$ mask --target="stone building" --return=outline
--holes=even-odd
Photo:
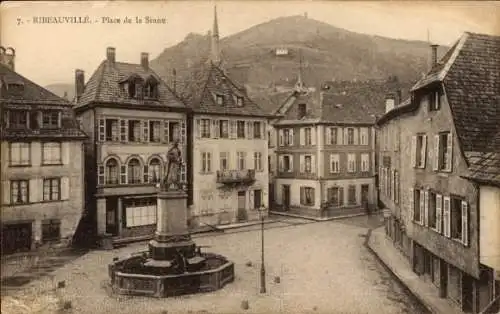
[[[83,142],[86,136],[78,127],[69,102],[57,96],[14,71],[15,53],[10,47],[10,53],[0,46],[1,63],[0,68],[1,138],[0,161],[2,205],[1,234],[2,254],[33,249],[42,244],[59,243],[66,244],[72,240],[85,208],[83,188]]]
[[[500,65],[500,37],[469,33],[465,33],[438,62],[435,45],[432,49],[432,69],[412,89],[411,100],[387,112],[377,123],[380,128],[379,135],[380,148],[380,197],[393,212],[389,223],[398,222],[387,229],[403,229],[409,240],[401,241],[395,237],[409,257],[413,270],[432,286],[440,297],[449,298],[461,311],[479,313],[492,300],[496,285],[493,264],[480,258],[486,239],[481,240],[481,216],[486,215],[491,219],[499,219],[495,215],[499,210],[488,208],[481,212],[479,188],[471,181],[463,178],[476,161],[477,154],[500,151],[498,139],[500,120],[500,103],[498,98]],[[497,202],[489,202],[490,206],[498,206]]]
[[[85,143],[86,199],[90,205],[87,223],[87,229],[100,236],[105,235],[111,236],[117,241],[124,239],[138,239],[152,236],[156,225],[156,201],[157,185],[166,172],[166,154],[176,140],[180,141],[183,157],[187,162],[187,108],[153,70],[149,66],[148,53],[142,53],[138,65],[116,61],[115,48],[108,47],[106,58],[98,67],[85,84],[84,72],[76,69],[75,76],[76,95],[74,109],[83,128],[89,136],[89,140]],[[182,182],[187,181],[187,168],[185,162],[180,173]]]

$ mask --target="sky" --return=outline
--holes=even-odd
[[[116,61],[139,63],[141,52],[148,52],[152,60],[165,49],[180,42],[191,32],[205,34],[213,25],[213,5],[217,5],[220,37],[225,37],[277,17],[306,14],[310,18],[355,32],[412,40],[429,40],[440,45],[451,45],[465,31],[500,35],[500,2],[479,2],[456,1],[452,2],[378,1],[361,2],[353,1],[235,1],[78,1],[30,2],[26,1],[2,2],[0,6],[0,45],[16,48],[16,71],[43,86],[54,83],[73,83],[75,69],[84,69],[87,79],[105,57],[107,46],[116,47]],[[58,23],[34,23],[42,17],[72,17],[89,18],[92,23],[82,24]],[[159,23],[146,24],[146,16],[164,21]],[[103,18],[119,18],[121,23],[103,22]],[[131,23],[123,23],[126,17],[130,18]],[[136,17],[142,19],[142,23],[137,23]]]

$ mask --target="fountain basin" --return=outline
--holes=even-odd
[[[203,260],[203,263],[197,263],[198,267],[195,271],[189,270],[189,267],[185,273],[173,273],[169,261],[163,261],[159,262],[152,259],[148,251],[140,252],[125,258],[114,260],[108,267],[109,274],[111,281],[111,285],[115,293],[124,295],[149,296],[161,298],[187,294],[214,291],[223,288],[226,284],[234,281],[234,263],[226,259],[224,256],[212,253],[201,253],[197,254],[198,259]]]

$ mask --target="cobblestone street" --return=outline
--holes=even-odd
[[[226,234],[216,235],[203,235],[195,238],[196,244],[210,247],[205,250],[221,253],[236,263],[236,280],[221,290],[213,293],[166,299],[116,296],[112,295],[107,287],[108,278],[107,265],[114,256],[125,255],[145,248],[145,243],[138,243],[113,251],[93,251],[54,271],[51,275],[36,280],[29,284],[8,292],[13,295],[36,296],[40,299],[52,289],[58,281],[66,280],[66,287],[58,290],[58,295],[65,301],[70,301],[75,313],[109,313],[118,311],[122,313],[160,313],[164,311],[171,313],[201,312],[222,313],[245,312],[241,307],[241,301],[248,300],[250,313],[301,313],[313,311],[321,313],[407,313],[421,313],[425,312],[391,276],[363,244],[368,228],[379,224],[379,217],[359,217],[329,222],[313,223],[298,219],[287,219],[267,225],[265,235],[265,248],[268,294],[259,295],[260,245],[259,226],[228,230]],[[280,283],[274,283],[274,276],[280,276]],[[251,262],[252,266],[246,266],[247,262]]]

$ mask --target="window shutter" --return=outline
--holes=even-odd
[[[436,229],[438,233],[442,233],[442,223],[443,225],[442,218],[442,211],[443,199],[442,195],[438,194],[436,194]]]
[[[295,169],[294,164],[294,160],[293,155],[291,155],[289,156],[290,160],[290,167],[289,172],[293,172]]]
[[[248,135],[247,138],[249,139],[253,139],[254,132],[253,132],[254,130],[253,121],[248,121],[247,124],[247,131]]]
[[[143,171],[143,177],[144,181],[142,182],[146,183],[149,183],[151,178],[150,179],[149,174],[148,165],[145,165]]]
[[[462,224],[462,241],[464,245],[468,246],[468,235],[469,231],[468,224],[468,204],[466,201],[462,201],[461,204]]]
[[[195,130],[196,138],[201,138],[201,119],[196,119],[195,122]]]
[[[424,225],[425,204],[425,197],[424,190],[422,189],[419,190],[420,195],[419,200],[420,202],[419,207],[419,211],[420,217],[419,221],[421,225]]]
[[[281,173],[284,169],[284,156],[279,156],[279,170]]]
[[[219,138],[220,136],[220,120],[212,120],[213,125],[214,129],[214,138]]]
[[[186,121],[187,120],[182,120],[180,124],[180,145],[185,145],[187,142]]]
[[[70,142],[62,142],[61,145],[61,158],[63,165],[69,165],[70,163]]]
[[[128,120],[126,119],[120,119],[120,141],[123,142],[127,142],[128,138]]]
[[[337,205],[341,206],[344,206],[344,189],[345,188],[341,187],[340,186],[338,194],[339,204]]]
[[[305,130],[304,128],[300,128],[299,131],[300,146],[304,146],[305,144]]]
[[[98,185],[103,185],[105,182],[105,173],[104,166],[98,166]]]
[[[447,157],[446,155],[447,161],[447,168],[446,170],[450,172],[453,170],[453,137],[451,132],[450,132],[447,137]]]
[[[120,180],[121,184],[126,184],[127,182],[127,167],[126,165],[122,165],[120,168]]]
[[[149,120],[144,120],[143,123],[143,140],[144,142],[148,142],[149,140]]]
[[[414,221],[414,213],[415,207],[414,194],[414,190],[415,189],[411,188],[409,190],[409,199],[410,219],[412,221]]]
[[[433,170],[438,172],[439,168],[440,148],[440,137],[439,135],[435,135],[434,138],[434,150],[432,155],[433,159]]]
[[[10,204],[11,202],[11,198],[10,200],[11,194],[11,192],[10,181],[8,180],[4,181],[2,181],[3,196],[3,200],[2,200],[4,204]]]
[[[416,151],[417,147],[416,142],[417,144],[417,138],[416,136],[412,136],[411,143],[411,165],[412,167],[416,167],[417,166],[416,155]]]
[[[394,201],[395,199],[395,185],[394,174],[394,170],[391,169],[390,172],[391,188],[391,192],[390,190],[391,196],[391,200]]]
[[[69,178],[67,177],[62,177],[61,180],[61,200],[67,200],[69,199],[70,187]],[[43,185],[43,180],[42,182],[42,187]]]
[[[294,146],[294,129],[290,129],[290,133],[289,131],[290,137],[290,145],[293,146]]]
[[[165,120],[163,124],[163,143],[168,143],[169,141],[169,121]]]
[[[332,154],[330,154],[330,163],[329,161],[330,167],[330,173],[333,173],[335,169],[334,166],[334,155]]]
[[[399,173],[396,169],[395,174],[395,186],[396,184],[395,191],[395,200],[396,204],[399,204],[400,202],[400,186]]]
[[[331,145],[331,129],[333,128],[325,128],[325,137],[326,141],[325,145]]]
[[[42,197],[41,193],[43,193],[43,178],[42,180],[36,179],[30,179],[28,183],[28,189],[29,193],[28,197],[28,201],[34,203],[38,202],[42,200],[41,195]]]
[[[444,234],[447,238],[451,236],[451,231],[450,226],[451,228],[450,209],[450,197],[446,196],[444,196],[443,201],[443,224]]]
[[[344,141],[343,141],[345,145],[348,145],[349,141],[348,143],[348,128],[344,128],[343,131],[344,129]]]
[[[304,187],[300,187],[300,203],[303,204],[305,203],[305,189]]]
[[[337,129],[337,145],[343,145],[344,141],[343,143],[343,128],[339,127]]]
[[[102,118],[98,120],[99,125],[98,130],[98,139],[100,142],[104,142],[105,140],[106,129],[105,126],[105,119],[102,119]]]
[[[283,130],[280,129],[278,132],[279,136],[279,146],[283,146],[284,144],[284,137]]]
[[[230,133],[230,137],[231,139],[235,139],[237,136],[237,122],[235,120],[231,120],[229,121]]]
[[[358,128],[354,128],[354,145],[359,145],[359,130]]]
[[[300,167],[300,173],[304,173],[305,171],[305,157],[304,155],[300,155],[299,157]]]
[[[422,144],[422,150],[421,154],[422,162],[422,168],[426,168],[426,164],[427,146],[427,135],[423,135]]]
[[[425,226],[428,226],[428,221],[429,221],[428,217],[429,207],[429,193],[426,189],[424,196],[424,217],[423,222]]]
[[[352,172],[356,172],[357,170],[357,160],[358,162],[357,154],[353,154],[352,157],[353,162],[352,165],[353,163],[353,168]]]
[[[316,173],[316,157],[317,156],[313,155],[311,157],[311,171],[312,173]]]

